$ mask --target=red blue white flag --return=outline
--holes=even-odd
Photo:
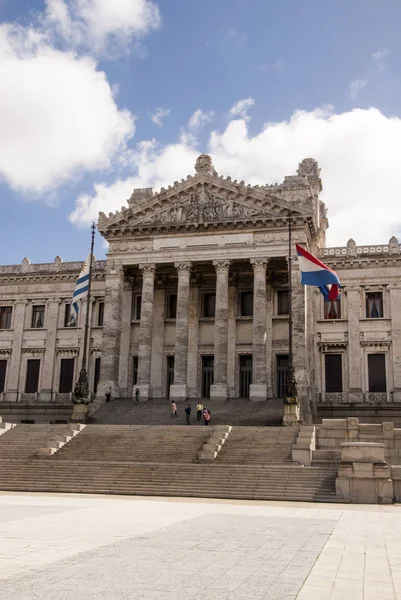
[[[296,247],[301,274],[301,284],[318,287],[325,298],[326,301],[332,301],[339,298],[340,281],[336,272],[330,268],[299,245],[296,243]]]

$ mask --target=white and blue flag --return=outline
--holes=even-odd
[[[70,309],[70,324],[77,322],[78,314],[79,310],[79,306],[78,302],[84,298],[88,295],[89,284],[90,270],[90,262],[91,258],[90,254],[85,261],[80,272],[73,294],[72,301]]]

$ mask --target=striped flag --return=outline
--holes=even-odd
[[[336,272],[322,262],[304,249],[300,245],[296,244],[296,247],[301,274],[301,284],[306,285],[315,286],[319,288],[326,301],[332,301],[339,298],[340,281]]]
[[[69,324],[76,322],[78,317],[79,307],[78,302],[87,296],[89,287],[89,280],[90,264],[91,256],[89,255],[85,261],[80,272],[73,294],[72,301],[70,309],[70,320]]]

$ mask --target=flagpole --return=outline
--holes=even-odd
[[[89,271],[88,292],[87,296],[86,317],[84,329],[84,342],[83,349],[82,364],[79,377],[74,390],[73,399],[73,404],[86,404],[90,401],[89,394],[89,387],[87,367],[87,360],[89,336],[90,324],[90,300],[93,264],[94,241],[96,228],[94,223],[92,223],[91,230],[92,231],[91,238],[90,260]]]
[[[297,387],[293,365],[293,317],[292,288],[292,212],[290,209],[288,212],[288,298],[289,320],[289,342],[288,369],[285,389],[286,403],[296,403],[297,393]]]

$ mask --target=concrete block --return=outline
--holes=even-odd
[[[401,429],[397,428],[398,429],[394,429],[394,437],[396,438],[400,438],[401,440]]]
[[[322,422],[322,427],[327,430],[330,429],[340,429],[347,430],[347,419],[323,419]]]
[[[344,442],[341,444],[342,460],[348,462],[368,462],[375,463],[384,462],[384,443],[360,442]]]
[[[382,480],[376,481],[377,487],[377,492],[378,500],[380,504],[392,504],[394,501],[394,489],[393,482],[390,478],[386,480]]]
[[[336,496],[340,498],[345,502],[350,502],[350,481],[352,481],[348,478],[340,477],[340,476],[336,478],[335,486],[336,484]]]
[[[348,430],[359,430],[359,418],[355,417],[350,417],[348,418],[347,419],[347,426]]]
[[[393,439],[394,437],[394,423],[390,422],[383,422],[382,426],[382,430],[383,438],[386,439]]]
[[[311,464],[311,452],[310,448],[306,449],[302,449],[298,448],[294,445],[292,451],[292,459],[293,461],[306,466],[310,466]]]
[[[374,476],[374,467],[373,463],[353,463],[353,477],[360,478],[373,478]]]

